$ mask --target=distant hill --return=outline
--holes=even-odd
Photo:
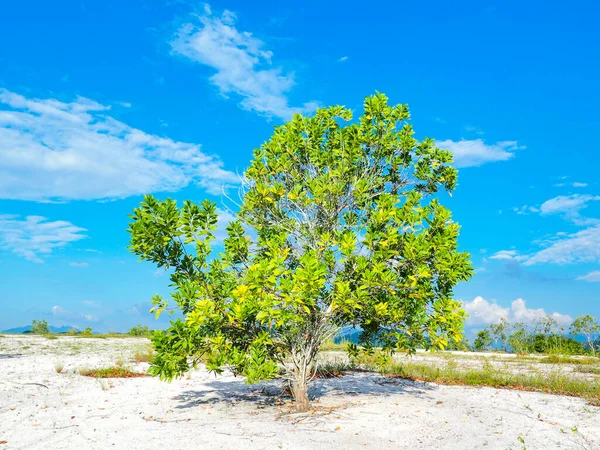
[[[31,333],[31,324],[26,326],[13,328],[6,330],[2,331],[2,333],[11,334],[27,334]],[[63,326],[59,327],[49,325],[49,328],[52,333],[57,334],[66,333],[74,329],[78,332],[81,330],[71,327],[67,326]]]

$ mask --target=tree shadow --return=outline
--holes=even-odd
[[[282,400],[289,400],[290,396],[284,392],[282,380],[274,380],[253,385],[244,384],[244,378],[237,380],[217,380],[204,383],[200,389],[184,391],[173,399],[180,401],[178,409],[192,408],[204,405],[224,404],[233,406],[239,403],[252,403],[259,409],[282,404]],[[320,378],[315,380],[310,384],[309,395],[312,401],[327,397],[348,397],[371,396],[376,397],[398,395],[408,395],[420,397],[429,397],[429,392],[436,390],[436,385],[397,378],[387,378],[377,374],[364,372],[350,372],[340,378]]]
[[[19,358],[23,356],[22,354],[0,354],[0,360],[4,359]]]

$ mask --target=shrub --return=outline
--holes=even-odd
[[[32,322],[31,331],[32,334],[36,334],[40,335],[45,334],[50,334],[51,332],[48,325],[47,321],[43,320],[35,320],[35,318]]]
[[[149,376],[145,373],[135,372],[129,368],[120,366],[112,366],[112,367],[89,369],[86,368],[79,371],[80,375],[95,378],[129,378],[144,377]]]
[[[148,327],[149,326],[138,324],[131,328],[128,333],[130,335],[139,337],[148,336],[152,333],[151,332]]]

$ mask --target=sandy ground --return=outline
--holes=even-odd
[[[281,397],[277,382],[250,386],[229,374],[214,376],[200,368],[189,377],[168,384],[152,378],[98,380],[78,375],[79,368],[111,366],[119,359],[128,361],[136,350],[148,345],[143,339],[101,339],[21,337],[0,336],[0,449],[310,449],[600,449],[600,408],[589,406],[581,399],[527,392],[418,383],[384,378],[375,374],[355,373],[341,378],[316,381],[313,385],[314,411],[308,414],[293,414],[287,398]],[[146,364],[131,364],[138,370],[145,370]],[[56,365],[64,365],[63,373],[57,373]]]

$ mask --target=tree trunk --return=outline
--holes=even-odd
[[[310,404],[308,394],[308,385],[312,372],[312,359],[315,357],[311,355],[307,357],[307,353],[303,352],[299,354],[295,353],[292,357],[294,364],[293,377],[291,381],[291,388],[294,398],[296,411],[301,412],[307,412],[310,408]]]
[[[300,412],[304,412],[308,411],[310,407],[310,403],[308,395],[308,391],[307,380],[300,380],[296,379],[293,383],[292,389],[294,397],[296,411]]]

